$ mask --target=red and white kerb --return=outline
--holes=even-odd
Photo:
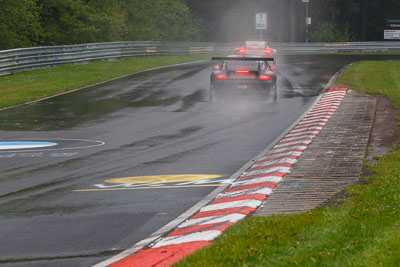
[[[347,92],[347,88],[336,88],[328,91],[297,125],[268,152],[258,160],[248,169],[230,186],[222,192],[212,201],[187,220],[179,225],[169,234],[161,238],[150,247],[142,249],[110,265],[114,267],[131,266],[169,266],[186,256],[209,244],[214,240],[228,227],[252,213],[265,201],[272,191],[291,169],[301,154],[306,149],[328,121],[340,104]]]

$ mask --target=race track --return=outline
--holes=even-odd
[[[270,144],[310,106],[331,77],[346,64],[373,56],[307,55],[280,56],[278,64],[278,97],[259,101],[251,97],[238,99],[234,98],[215,103],[208,102],[210,62],[194,63],[147,72],[95,87],[78,91],[20,107],[0,111],[0,241],[0,264],[7,266],[89,266],[102,261],[130,247],[173,220],[217,188],[231,182],[229,177]],[[394,56],[375,56],[376,60]]]

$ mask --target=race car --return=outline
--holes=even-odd
[[[275,72],[276,68],[275,66],[269,63],[273,58],[261,57],[253,57],[233,55],[226,57],[213,57],[212,60],[214,61],[213,70],[210,76],[210,93],[209,91],[210,101],[214,102],[225,95],[254,95],[269,98],[271,92],[274,94],[274,99],[276,99],[277,91],[276,87],[277,79]]]
[[[273,58],[275,63],[275,59],[277,55],[277,51],[269,46],[268,42],[264,41],[246,41],[242,43],[240,47],[235,49],[235,54],[240,55],[253,55],[261,57],[266,57]]]

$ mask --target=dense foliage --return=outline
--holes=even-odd
[[[16,1],[6,0],[0,0],[0,49],[15,47],[23,47],[32,45],[37,43],[40,32],[39,13],[39,9],[36,4],[36,0],[20,0]]]
[[[148,40],[167,41],[194,41],[233,42],[261,38],[276,42],[304,42],[306,29],[305,21],[307,5],[300,0],[134,0],[0,0],[0,49],[45,45],[60,45],[95,42]],[[400,19],[400,0],[309,0],[308,8],[312,23],[309,28],[311,41],[378,41],[383,39],[384,19]],[[255,30],[255,13],[266,12],[268,16],[268,30],[261,33]]]
[[[311,33],[309,37],[310,41],[313,42],[342,42],[355,41],[357,40],[354,34],[349,31],[349,27],[348,25],[342,26],[344,25],[338,26],[332,23],[327,22],[323,22],[318,25]]]
[[[360,41],[379,41],[383,40],[384,23],[385,19],[400,19],[400,1],[396,0],[314,0],[310,0],[310,14],[316,22],[312,25],[311,29],[316,30],[319,26],[319,22],[328,22],[337,25],[336,30],[343,31],[347,26],[348,33]]]
[[[83,43],[134,40],[183,41],[200,41],[201,24],[193,19],[187,6],[180,0],[54,0],[0,0],[0,49],[44,45],[59,45]]]
[[[273,42],[305,42],[307,4],[299,0],[190,0],[184,0],[187,4],[195,17],[203,18],[207,31],[205,35],[205,40],[222,41],[233,41],[242,40],[248,36],[259,37],[255,32],[254,19],[254,13],[264,12],[268,13],[268,29],[264,35]],[[309,29],[315,41],[383,41],[384,19],[400,19],[400,0],[309,0],[308,6],[309,16],[313,19]]]

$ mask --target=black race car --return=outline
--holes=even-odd
[[[269,98],[271,92],[276,100],[277,91],[276,87],[277,79],[275,72],[276,68],[274,65],[270,65],[270,62],[274,59],[263,57],[250,57],[234,55],[233,56],[223,57],[213,57],[212,59],[215,63],[210,78],[210,90],[209,95],[211,101],[215,101],[225,95],[235,96],[246,95],[254,95]]]

